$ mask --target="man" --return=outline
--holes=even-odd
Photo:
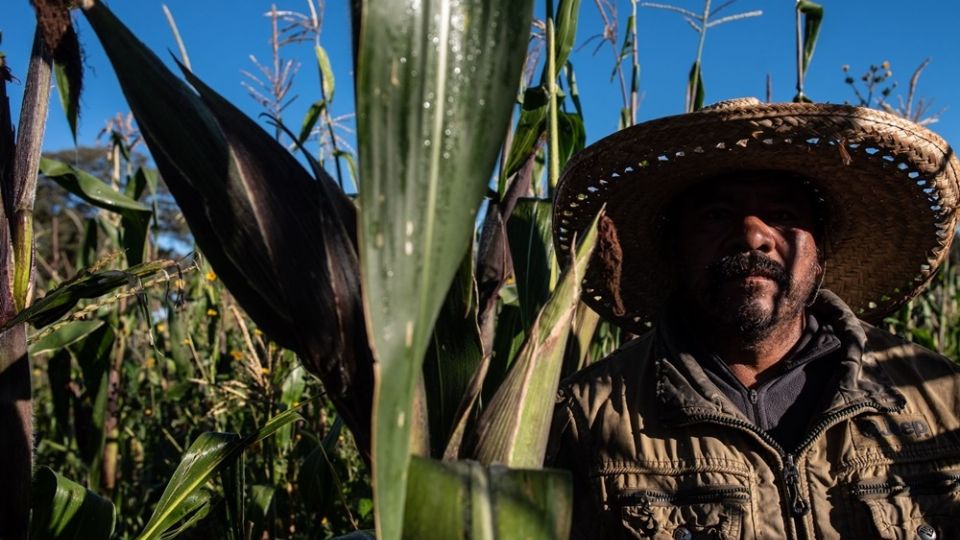
[[[574,538],[863,538],[960,539],[960,369],[948,360],[870,325],[918,294],[945,259],[956,227],[960,166],[946,142],[924,128],[882,112],[846,106],[807,104],[762,105],[755,100],[733,100],[695,113],[648,122],[602,140],[572,159],[558,186],[554,216],[555,238],[561,253],[568,253],[577,233],[604,207],[600,242],[584,282],[584,298],[597,312],[639,336],[608,357],[572,376],[561,385],[549,459],[574,473]]]

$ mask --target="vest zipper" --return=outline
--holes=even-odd
[[[788,452],[768,433],[750,422],[736,418],[718,415],[704,414],[690,415],[692,422],[682,424],[687,425],[700,421],[709,422],[736,427],[756,435],[777,451],[784,463],[781,472],[781,476],[790,506],[790,512],[795,519],[799,531],[802,524],[801,518],[810,510],[810,503],[803,497],[799,483],[799,471],[795,463],[826,429],[842,420],[853,416],[866,409],[874,409],[880,412],[895,412],[903,409],[903,403],[896,407],[887,407],[875,401],[867,401],[846,407],[826,416],[814,427],[793,452]]]
[[[710,489],[678,490],[672,494],[664,491],[646,489],[626,492],[621,502],[626,501],[639,500],[641,505],[671,504],[676,505],[686,505],[726,501],[745,502],[749,500],[749,492],[746,488],[738,486],[724,486]]]
[[[960,489],[960,474],[928,474],[922,476],[899,479],[883,482],[861,483],[852,487],[850,491],[851,495],[862,498],[870,498],[876,496],[887,496],[892,495],[896,496],[902,493],[934,494],[939,495],[954,493]]]
[[[793,454],[787,454],[784,459],[785,462],[782,474],[793,516],[798,517],[802,516],[808,512],[810,507],[808,502],[802,496],[799,486],[799,472],[796,466]]]

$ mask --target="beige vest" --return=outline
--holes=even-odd
[[[692,358],[669,358],[655,330],[639,337],[609,357],[572,376],[561,387],[548,462],[573,472],[575,493],[574,538],[769,539],[847,538],[852,539],[960,539],[960,367],[943,357],[860,322],[836,296],[825,290],[814,309],[820,321],[832,324],[844,347],[838,389],[829,406],[819,414],[798,448],[785,449],[749,422],[716,388]]]

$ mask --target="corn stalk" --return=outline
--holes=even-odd
[[[15,148],[10,144],[14,138],[8,121],[1,125],[0,154],[4,161],[0,166],[4,174],[2,188],[3,214],[0,218],[0,300],[0,318],[4,323],[29,304],[33,283],[34,268],[33,207],[36,189],[37,169],[50,94],[53,58],[38,28],[35,38],[26,80],[25,90]],[[29,509],[32,462],[32,414],[30,361],[27,354],[25,325],[20,324],[0,335],[0,462],[6,470],[7,486],[0,498],[0,529],[10,538],[21,538],[26,534]],[[4,99],[0,105],[4,110],[0,117],[9,120],[9,105],[4,88],[1,93]],[[6,80],[1,80],[0,86],[5,86]]]

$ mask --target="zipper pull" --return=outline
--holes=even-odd
[[[785,455],[785,465],[782,472],[784,481],[787,489],[787,495],[790,501],[791,509],[794,516],[801,516],[807,513],[810,508],[808,502],[804,500],[800,492],[799,483],[799,472],[797,468],[792,454]]]
[[[651,508],[651,502],[648,494],[645,493],[641,495],[639,503],[639,532],[642,536],[652,538],[660,528],[659,524],[655,518]]]

